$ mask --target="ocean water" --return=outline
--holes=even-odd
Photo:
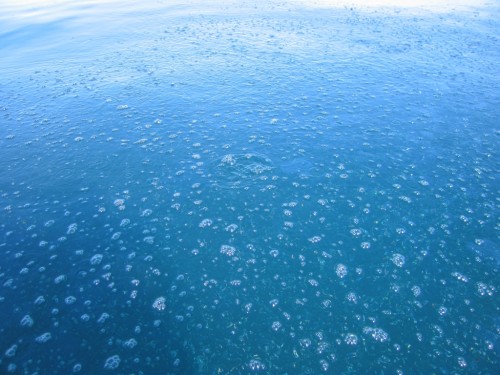
[[[426,8],[339,6],[293,1],[13,1],[3,0],[0,11],[0,374],[500,374],[499,225],[500,14],[498,1],[475,7],[434,11]]]

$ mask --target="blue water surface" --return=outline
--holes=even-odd
[[[0,373],[7,374],[496,374],[500,373],[500,251],[499,229],[500,3],[465,10],[441,12],[412,8],[309,7],[306,3],[286,1],[84,1],[10,1],[0,4]]]

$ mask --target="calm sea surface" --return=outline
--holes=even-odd
[[[339,7],[318,8],[287,1],[77,1],[4,1],[0,6],[0,374],[496,374],[500,373],[500,251],[499,228],[500,9],[497,0],[482,8],[436,12],[414,9]]]

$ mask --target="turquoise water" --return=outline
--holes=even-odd
[[[151,1],[139,3],[83,1],[0,5],[0,312],[0,373],[19,374],[494,374],[500,372],[500,252],[498,203],[500,87],[499,2],[466,11],[435,12],[415,9],[341,7],[319,8],[271,0],[263,2],[183,2]]]

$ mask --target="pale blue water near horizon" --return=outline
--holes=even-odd
[[[295,1],[141,1],[81,1],[0,1],[0,374],[495,374],[500,373],[499,230],[499,5],[495,0],[481,7],[440,11],[401,7],[313,6]]]

